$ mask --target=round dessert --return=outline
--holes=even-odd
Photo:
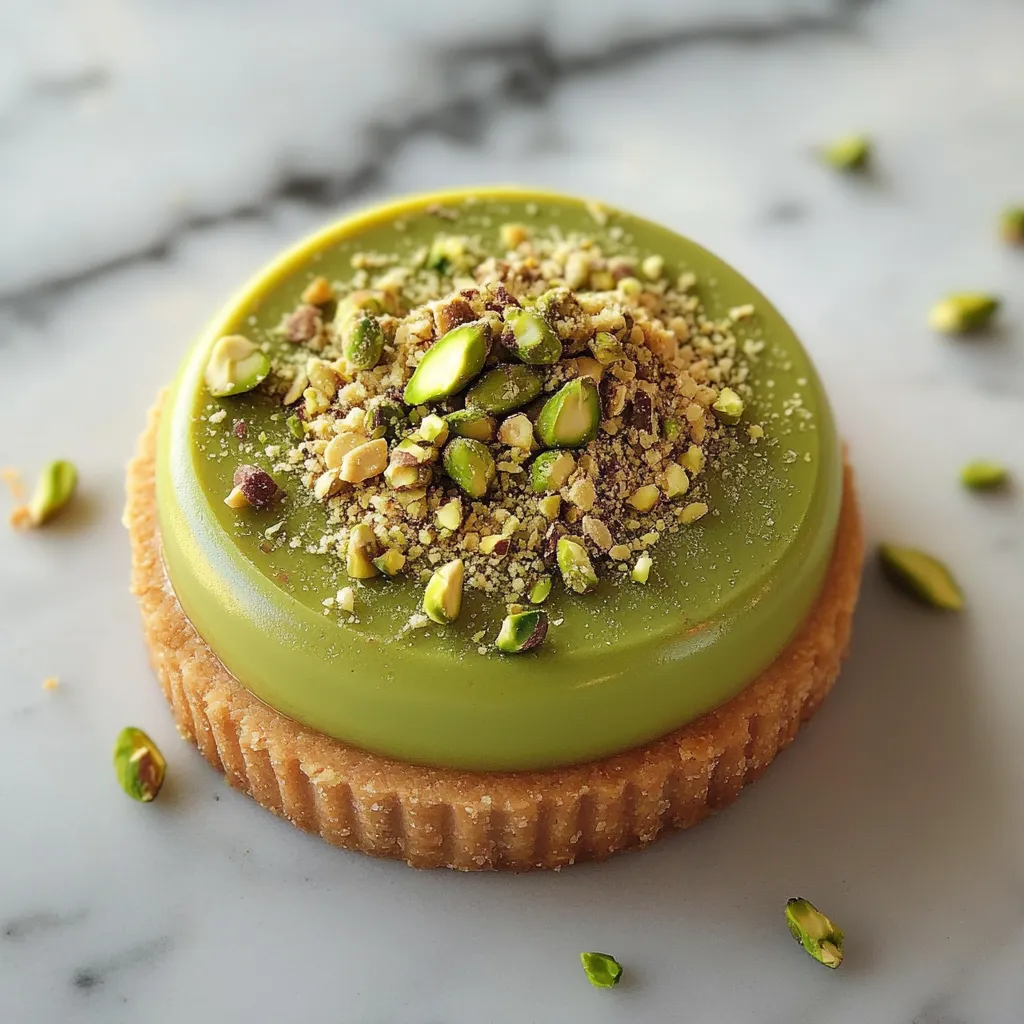
[[[344,220],[307,240],[266,269],[215,319],[154,411],[129,472],[129,515],[136,591],[154,665],[181,729],[229,779],[269,808],[336,844],[434,867],[555,867],[649,842],[665,828],[689,825],[736,796],[793,736],[832,685],[848,640],[861,563],[860,524],[827,400],[807,354],[776,310],[736,272],[699,246],[651,222],[572,198],[502,188],[413,198]]]

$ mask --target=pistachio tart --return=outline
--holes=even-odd
[[[428,866],[470,870],[555,868],[651,842],[666,830],[691,825],[732,800],[788,744],[830,689],[846,650],[859,584],[863,546],[852,484],[823,387],[806,352],[775,308],[733,269],[694,243],[655,223],[575,198],[509,189],[479,189],[404,199],[348,218],[307,239],[266,268],[217,315],[154,408],[127,477],[134,586],[155,671],[181,731],[226,778],[270,810],[339,846]]]

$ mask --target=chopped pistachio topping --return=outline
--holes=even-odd
[[[676,500],[684,496],[689,489],[689,478],[684,468],[676,463],[669,463],[664,472],[664,490],[666,498],[670,500]]]
[[[589,342],[590,350],[598,363],[604,368],[614,363],[625,359],[626,355],[622,345],[613,333],[606,331],[598,331]]]
[[[513,412],[528,404],[540,395],[542,388],[542,379],[537,371],[527,366],[515,364],[502,364],[487,373],[466,392],[466,404],[469,409],[484,413],[502,415]]]
[[[646,584],[649,578],[651,569],[653,565],[653,561],[650,556],[646,554],[642,554],[637,560],[631,572],[631,577],[634,582]]]
[[[214,345],[207,362],[204,378],[209,393],[216,397],[232,396],[250,391],[259,385],[269,374],[271,367],[270,359],[253,342],[241,335],[233,335],[220,338]]]
[[[151,802],[156,798],[163,784],[166,772],[166,761],[158,747],[143,730],[127,726],[118,736],[114,747],[113,762],[119,783],[127,795],[140,802]]]
[[[541,610],[531,610],[510,614],[505,617],[496,641],[496,648],[504,653],[522,653],[538,646],[544,639],[547,633],[548,625],[547,615]]]
[[[978,490],[995,489],[1003,486],[1007,481],[1009,476],[1007,468],[1001,464],[984,460],[975,460],[967,464],[961,469],[960,478],[963,485],[969,489]]]
[[[922,604],[939,610],[960,611],[964,604],[963,595],[957,583],[946,566],[930,555],[920,550],[884,544],[879,547],[879,557],[884,576],[898,588]]]
[[[372,529],[367,524],[358,524],[350,531],[347,553],[347,571],[349,576],[354,579],[366,579],[378,575],[378,568],[374,563],[378,546],[376,537]]]
[[[597,387],[591,378],[579,377],[566,384],[545,403],[537,420],[536,432],[539,439],[546,448],[566,447],[573,448],[582,446],[596,437],[601,418],[601,404]]]
[[[433,414],[428,414],[418,424],[415,432],[417,436],[428,442],[437,446],[442,446],[448,438],[449,426],[445,419]]]
[[[77,487],[78,476],[76,467],[71,462],[64,460],[53,460],[45,466],[38,480],[31,500],[28,506],[28,523],[37,527],[47,523],[65,508],[71,500]]]
[[[407,405],[415,406],[435,401],[458,392],[478,376],[483,368],[489,347],[490,331],[485,322],[465,324],[447,333],[425,352],[404,390],[404,400]]]
[[[705,461],[705,455],[702,449],[696,445],[690,445],[687,450],[679,460],[681,465],[693,476],[698,475],[704,467]]]
[[[466,409],[449,414],[445,417],[450,433],[455,436],[464,437],[483,442],[490,442],[494,440],[498,429],[496,420],[490,415],[480,410]]]
[[[842,930],[804,898],[790,898],[787,903],[785,913],[787,924],[792,935],[808,954],[820,963],[832,969],[838,968],[842,964],[844,937]]]
[[[534,583],[529,592],[529,599],[532,604],[541,604],[547,599],[551,592],[552,588],[552,580],[550,576],[543,576]]]
[[[854,135],[841,138],[823,148],[822,155],[826,163],[839,170],[846,171],[857,171],[865,168],[870,158],[871,150],[870,140],[862,135]]]
[[[484,444],[467,438],[456,438],[444,448],[443,461],[445,472],[462,491],[471,498],[481,498],[485,496],[495,480],[496,470],[494,459]]]
[[[549,450],[538,455],[533,462],[531,470],[531,481],[533,490],[538,493],[545,493],[559,490],[565,484],[576,469],[576,460],[569,451]]]
[[[402,572],[406,562],[406,557],[402,552],[395,548],[389,548],[386,552],[372,560],[374,567],[380,572],[387,576],[392,577],[396,576]]]
[[[557,564],[567,588],[576,593],[582,594],[594,589],[598,583],[598,578],[585,548],[580,541],[564,536],[557,541],[556,556]]]
[[[464,562],[460,559],[456,559],[436,570],[431,577],[424,592],[423,611],[433,621],[440,624],[447,624],[458,618],[461,608],[464,578]]]
[[[691,524],[706,515],[708,511],[707,503],[699,502],[688,503],[681,511],[679,517],[681,522],[687,525]]]
[[[996,297],[988,294],[971,292],[953,294],[948,296],[933,307],[929,316],[929,323],[932,328],[943,333],[968,333],[981,330],[988,326],[1000,306],[1000,300]]]
[[[741,398],[733,389],[726,387],[721,390],[718,397],[712,405],[713,409],[724,424],[731,425],[737,424],[744,411],[744,404]]]
[[[1005,242],[1012,245],[1024,245],[1024,206],[1016,206],[1005,209],[1000,219],[1000,235]]]
[[[557,333],[551,325],[540,313],[508,305],[504,312],[504,319],[507,326],[507,336],[510,342],[509,346],[524,363],[535,365],[550,365],[558,362],[562,354],[562,344]]]
[[[611,955],[599,952],[582,952],[580,956],[581,963],[589,981],[594,987],[603,988],[612,988],[619,984],[623,973],[623,966]]]

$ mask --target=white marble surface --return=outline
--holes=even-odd
[[[1003,458],[1024,478],[1024,259],[994,242],[992,221],[1004,203],[1024,200],[1024,5],[1011,1],[643,0],[632,17],[590,2],[379,4],[93,0],[0,2],[0,462],[32,470],[59,453],[80,464],[85,489],[73,514],[44,535],[0,534],[0,812],[0,1005],[5,1022],[325,1021],[424,1024],[640,1021],[872,1024],[1013,1024],[1024,1018],[1024,629],[1022,491],[985,499],[960,492],[955,471],[972,454]],[[127,580],[128,551],[120,520],[122,469],[149,402],[221,299],[283,244],[337,214],[386,194],[430,187],[507,180],[591,194],[671,224],[735,262],[787,313],[820,364],[859,470],[868,536],[914,542],[945,556],[961,577],[971,608],[955,620],[925,614],[892,595],[869,568],[851,659],[836,692],[793,749],[736,806],[705,826],[604,865],[524,878],[424,873],[337,852],[281,823],[226,787],[177,736],[147,667]],[[157,805],[135,806],[117,790],[108,761],[114,734],[129,721],[147,728],[169,753],[170,779]],[[923,325],[929,303],[948,288],[994,289],[1007,299],[999,331],[975,342],[938,340]],[[848,962],[835,974],[814,965],[787,937],[780,910],[795,893],[816,900],[847,928]],[[877,140],[878,175],[852,182],[821,169],[809,153],[819,140],[862,127]],[[613,993],[590,990],[575,961],[581,948],[608,949],[626,963],[629,980]]]

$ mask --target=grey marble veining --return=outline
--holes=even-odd
[[[4,378],[0,462],[32,470],[59,452],[78,462],[85,487],[72,514],[38,537],[0,532],[0,734],[3,883],[0,887],[0,1004],[5,1022],[124,1021],[564,1022],[647,1021],[873,1024],[1015,1024],[1024,1018],[1024,757],[1021,753],[1024,575],[1021,490],[984,500],[958,489],[955,470],[970,455],[999,457],[1024,478],[1024,258],[994,242],[994,220],[1004,203],[1024,200],[1024,6],[1015,1],[641,0],[625,12],[592,3],[378,5],[89,2],[0,3],[0,358]],[[961,577],[971,608],[955,620],[920,613],[889,592],[869,567],[851,658],[836,691],[796,744],[734,808],[701,828],[604,865],[521,879],[425,874],[336,852],[280,823],[225,786],[176,735],[148,668],[127,583],[128,555],[120,519],[123,467],[149,404],[217,304],[279,248],[338,214],[390,193],[505,180],[592,195],[670,224],[728,258],[770,295],[804,338],[825,378],[856,465],[869,538],[909,541],[943,554]],[[171,759],[170,779],[157,805],[134,806],[117,790],[108,764],[113,735],[129,721],[149,729]],[[923,321],[935,297],[964,286],[995,290],[1007,301],[998,331],[971,343],[935,338]],[[780,907],[795,893],[819,901],[848,931],[848,962],[834,974],[808,961],[785,934]],[[860,128],[877,141],[877,172],[862,181],[832,175],[813,159],[818,142]],[[627,964],[629,981],[613,993],[590,991],[575,962],[581,948],[607,948]]]

